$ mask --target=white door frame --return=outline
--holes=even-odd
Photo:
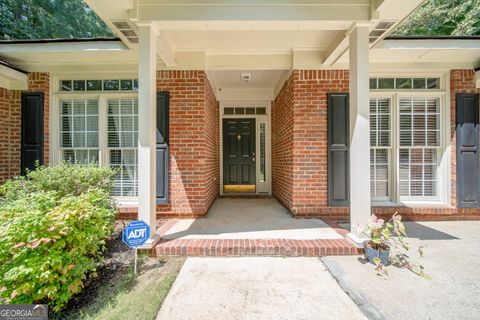
[[[223,169],[223,119],[255,119],[256,151],[255,150],[256,182],[256,192],[253,194],[264,195],[271,195],[271,182],[272,184],[271,169],[271,105],[270,101],[249,102],[230,102],[220,102],[220,106],[219,110],[220,114],[219,118],[220,138],[220,151],[219,155],[220,161],[220,181],[219,185],[220,189],[220,195],[224,195],[223,188],[223,178],[224,174]],[[259,159],[260,153],[260,123],[266,123],[266,136],[265,134],[266,144],[265,156],[266,164],[266,178],[264,182],[260,180],[260,163]],[[223,109],[227,107],[245,107],[266,108],[266,115],[248,114],[233,114],[225,115]]]

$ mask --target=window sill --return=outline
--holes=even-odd
[[[374,207],[403,207],[432,208],[450,208],[452,207],[448,204],[440,201],[402,201],[398,202],[388,201],[372,201],[371,206]]]
[[[138,207],[138,197],[128,197],[130,198],[122,197],[114,197],[115,203],[119,206],[117,207],[126,208],[134,208]]]

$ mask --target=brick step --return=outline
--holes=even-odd
[[[310,240],[268,239],[176,239],[172,240],[161,240],[149,253],[156,256],[169,255],[200,256],[314,256],[337,255],[355,255],[362,254],[363,250],[357,248],[349,241],[345,239],[338,239],[332,240],[328,239]]]

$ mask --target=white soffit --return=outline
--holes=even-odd
[[[24,73],[14,69],[0,63],[0,87],[10,90],[26,90],[28,87],[28,76]]]
[[[45,42],[19,43],[0,43],[0,56],[4,58],[13,64],[27,71],[37,71],[43,67],[45,71],[49,70],[51,66],[68,65],[76,66],[79,65],[103,65],[137,63],[138,57],[137,51],[128,49],[121,41],[87,41],[73,42],[69,41],[65,42],[56,41],[51,43]]]
[[[480,64],[480,39],[465,40],[447,39],[426,39],[418,40],[406,39],[398,40],[388,39],[377,44],[374,48],[370,50],[370,63],[386,66],[389,64],[393,66],[403,64],[401,63],[435,66],[447,69],[455,66],[472,68]],[[348,54],[344,53],[338,62],[338,65],[348,65]]]

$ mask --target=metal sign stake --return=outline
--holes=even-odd
[[[137,276],[137,270],[138,254],[138,250],[135,246],[135,250],[134,265],[134,275]]]

